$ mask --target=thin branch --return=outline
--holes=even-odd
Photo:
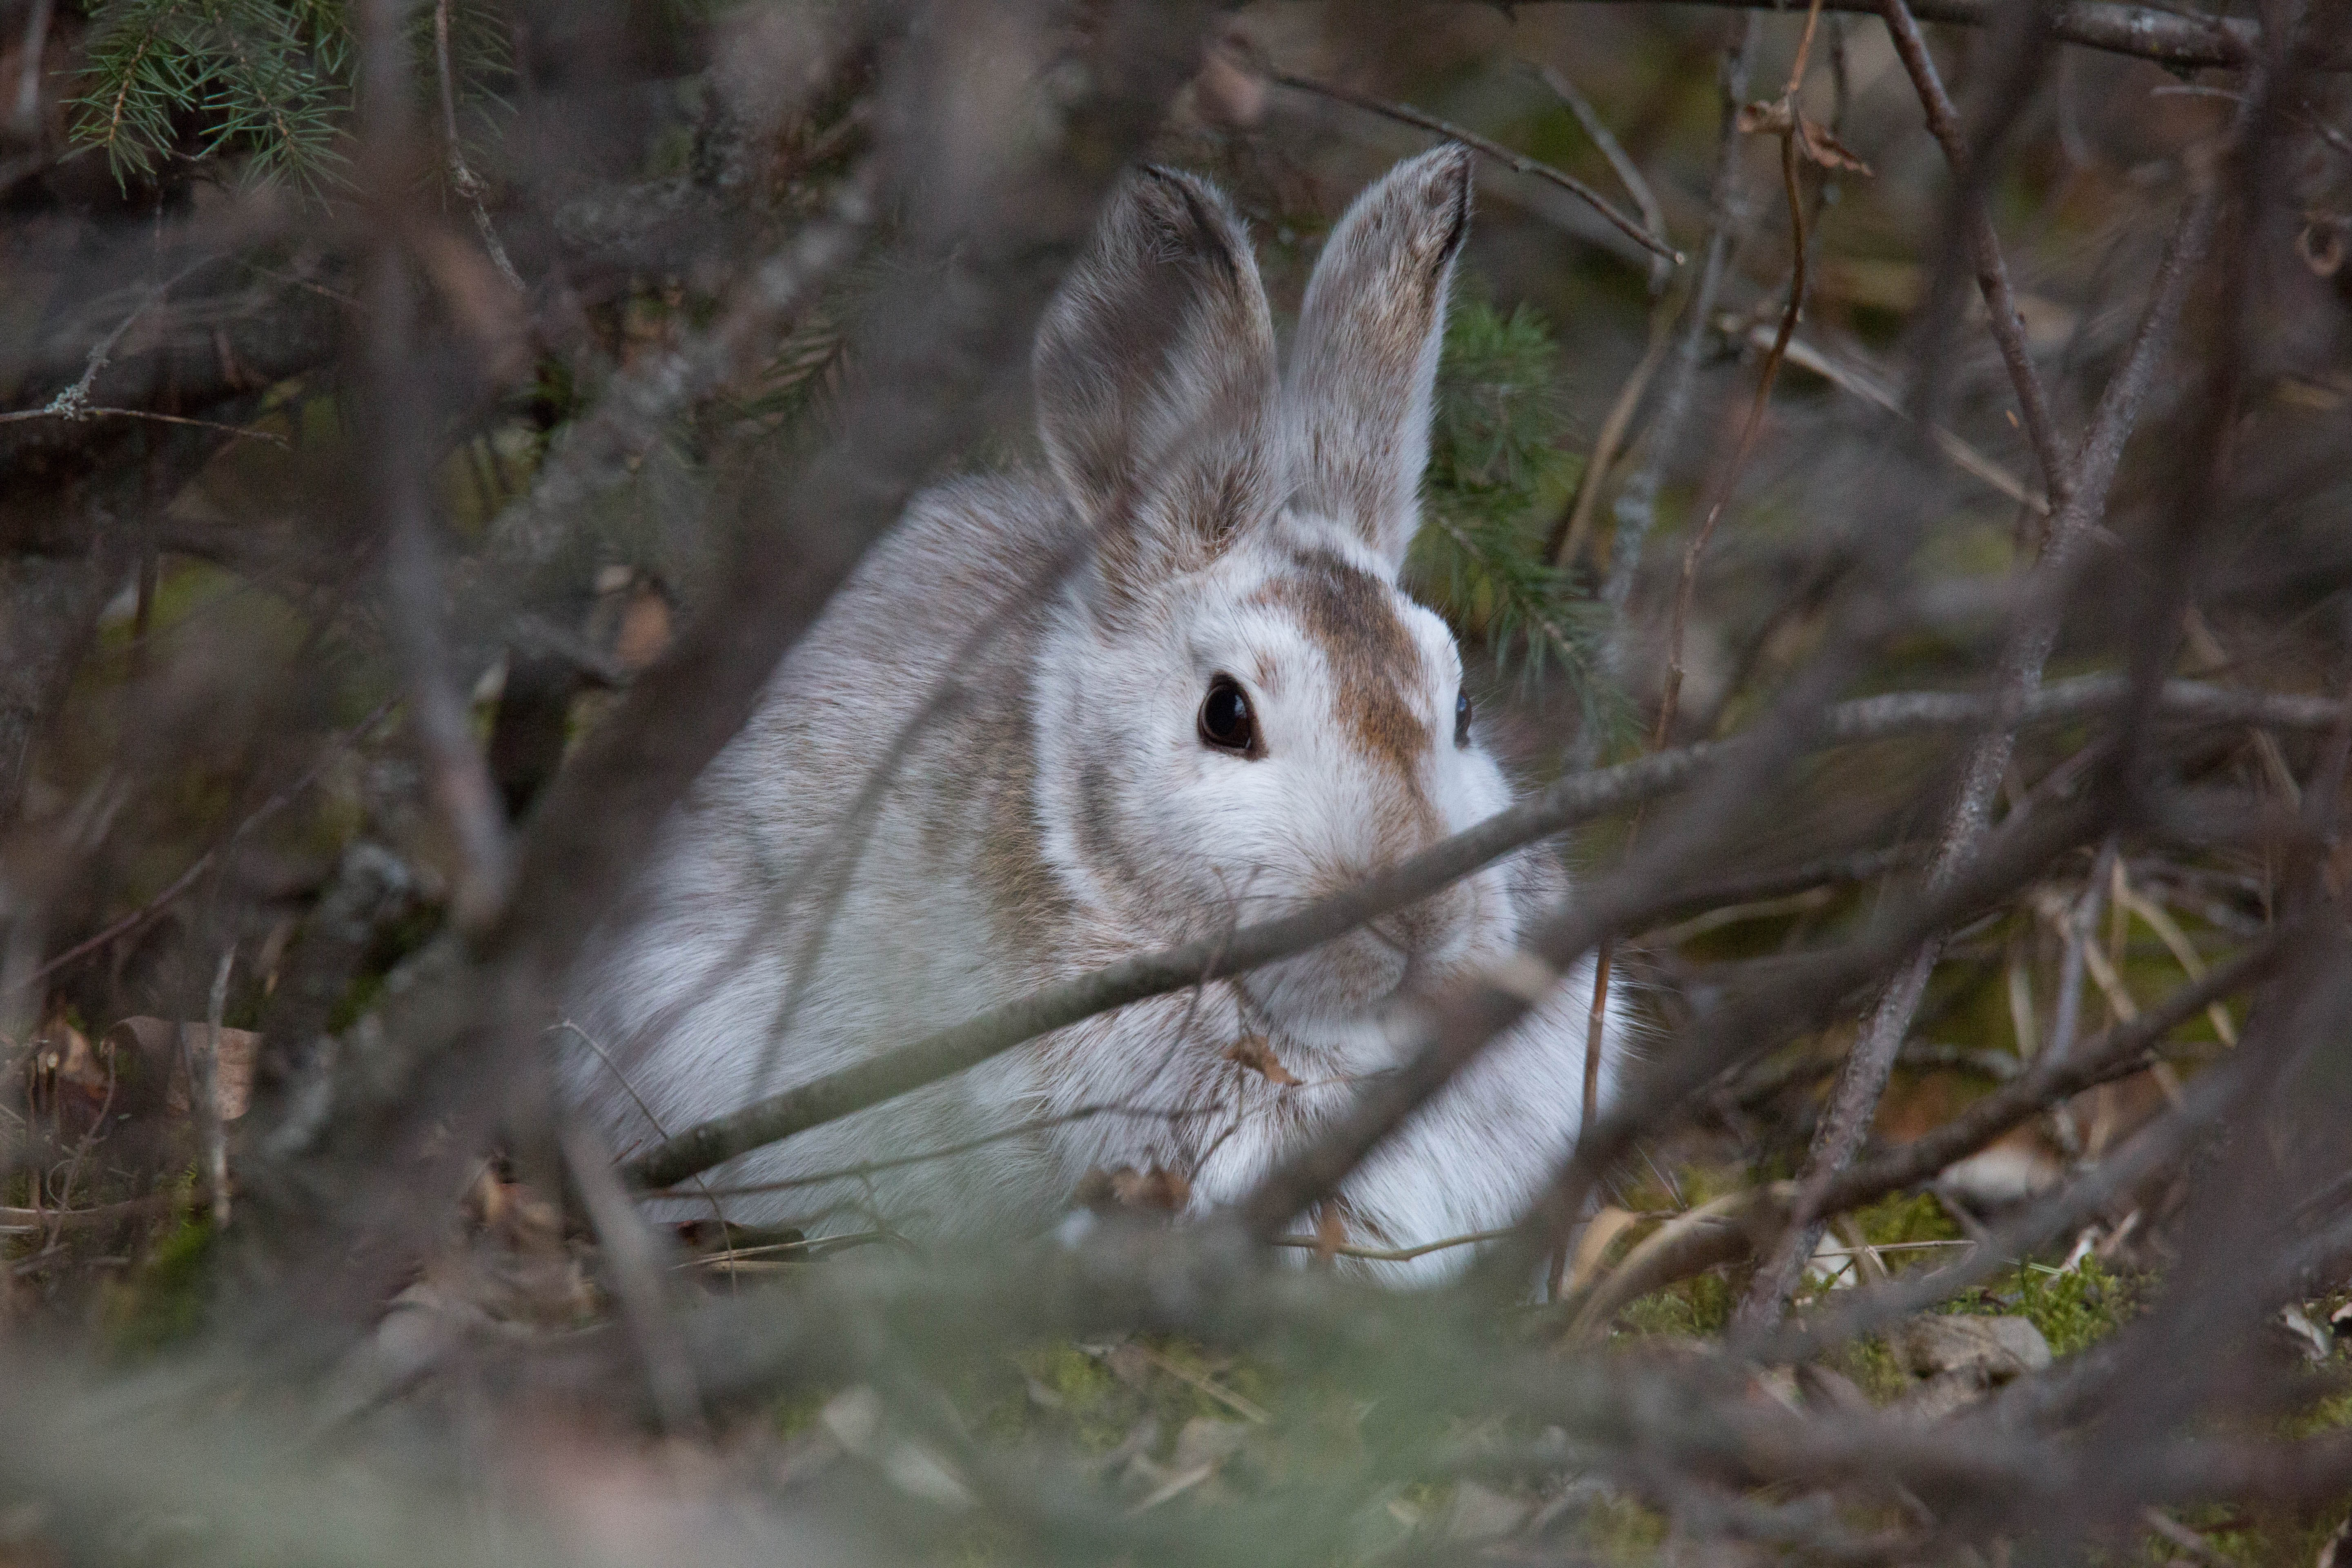
[[[1268,79],[1280,85],[1318,95],[1439,134],[1466,146],[1519,174],[1543,180],[1574,195],[1647,252],[1680,267],[1685,256],[1622,212],[1589,184],[1556,168],[1517,153],[1490,139],[1407,105],[1384,100],[1348,88],[1280,71],[1269,71]]]
[[[638,1187],[667,1187],[747,1152],[951,1075],[1045,1033],[1134,1002],[1251,970],[1316,947],[1391,910],[1418,901],[1518,848],[1607,813],[1687,787],[1705,773],[1742,764],[1750,755],[1748,741],[1706,742],[1656,753],[1605,770],[1565,776],[1541,794],[1402,861],[1388,871],[1291,914],[1150,954],[1137,955],[993,1008],[959,1024],[687,1130],[625,1163],[625,1173]],[[1820,744],[1853,743],[1979,722],[1998,710],[1988,699],[1941,693],[1906,693],[1837,705],[1822,719]],[[2270,698],[2175,681],[2166,687],[2166,712],[2200,722],[2240,722],[2257,707],[2280,727],[2327,728],[2341,710],[2325,699]],[[2024,706],[2024,722],[2045,721],[2090,714],[2126,695],[2125,682],[2095,676],[2042,689]]]
[[[1469,1233],[1412,1246],[1381,1248],[1341,1242],[1337,1244],[1311,1236],[1282,1236],[1270,1238],[1269,1244],[1277,1247],[1314,1250],[1329,1256],[1350,1258],[1367,1261],[1404,1262],[1443,1251],[1504,1239],[1514,1234],[1510,1227]]]
[[[1759,29],[1759,18],[1751,12],[1734,27],[1718,68],[1720,111],[1716,161],[1709,191],[1709,217],[1697,277],[1682,308],[1681,331],[1658,406],[1646,435],[1646,459],[1620,489],[1612,510],[1615,525],[1602,597],[1613,615],[1612,654],[1622,663],[1629,606],[1667,468],[1675,460],[1689,416],[1716,300],[1736,247],[1743,198],[1743,168],[1738,124]]]
[[[416,302],[399,235],[415,141],[401,0],[362,0],[359,30],[362,162],[380,237],[370,251],[364,282],[367,438],[363,444],[366,478],[376,525],[387,546],[384,576],[389,636],[406,696],[410,726],[424,763],[427,789],[457,847],[454,913],[461,931],[485,931],[503,907],[513,868],[509,828],[463,694],[457,689],[445,637],[446,584],[436,532],[428,433],[439,423],[416,351]]]
[[[436,0],[434,20],[436,61],[445,145],[452,186],[468,204],[486,248],[501,277],[520,295],[528,291],[495,228],[486,205],[486,187],[465,159],[456,118],[454,75],[451,58],[450,22],[451,0]]]
[[[2067,582],[2105,510],[2124,447],[2169,346],[2172,332],[2196,274],[2219,204],[2210,180],[2190,196],[2176,226],[2126,360],[2109,382],[2080,450],[2066,499],[2053,520],[2043,556],[2028,571],[2033,583]],[[1780,1315],[1820,1230],[1811,1209],[1860,1148],[1941,950],[1940,938],[1930,936],[1881,995],[1842,1073],[1816,1132],[1792,1222],[1752,1279],[1738,1310],[1741,1322],[1759,1327]],[[1990,828],[1992,799],[2014,751],[2015,729],[2000,718],[1973,746],[1927,876],[1931,888],[1951,879],[1977,851]],[[2037,594],[2004,650],[1996,687],[2000,709],[2021,710],[2036,692],[2057,639],[2059,605],[2053,595]]]
[[[232,942],[222,952],[209,992],[204,1047],[199,1058],[189,1063],[189,1097],[193,1121],[198,1132],[212,1221],[215,1227],[226,1227],[232,1215],[226,1130],[219,1100],[220,1041],[228,988],[236,959],[236,945]],[[180,1030],[184,1051],[187,1050],[192,1030]]]
[[[2261,57],[2264,46],[2259,25],[2242,18],[2194,15],[2179,10],[2104,0],[2056,0],[2042,9],[2042,26],[2048,36],[2060,41],[2149,60],[2172,68],[2241,68]],[[2003,8],[2002,0],[1924,0],[1911,8],[1924,21],[1980,28],[1994,27]],[[1688,0],[1694,4],[1737,9],[1780,12],[1789,8],[1778,0]],[[1865,15],[1878,15],[1880,0],[1825,0],[1824,10]],[[2317,52],[2312,63],[2317,69],[2342,70],[2347,64],[2339,52]],[[1495,0],[1458,0],[1466,4],[1492,5]],[[1528,5],[1544,0],[1519,0]]]
[[[1618,142],[1617,138],[1570,79],[1546,63],[1528,62],[1543,83],[1568,106],[1589,138],[1593,142],[1638,207],[1645,231],[1664,247],[1666,241],[1666,226],[1663,209],[1646,178]],[[1654,251],[1650,279],[1653,295],[1663,293],[1671,273],[1666,254]]]
[[[58,417],[71,421],[95,417],[124,417],[158,423],[209,429],[227,434],[233,437],[263,440],[290,450],[291,445],[287,438],[271,432],[197,418],[130,408],[78,405],[70,408],[46,406],[41,408],[0,413],[0,424]]]
[[[2023,325],[1981,181],[1973,178],[1970,143],[1906,0],[1880,0],[1880,11],[1895,49],[1922,102],[1928,129],[1943,150],[1957,181],[1970,253],[1988,312],[1988,321],[2018,396],[2021,417],[2053,507],[2063,508],[2075,479],[2025,337]]]
[[[1835,357],[1801,337],[1791,337],[1785,352],[1787,361],[1885,412],[1916,423],[1912,413],[1883,381]],[[2042,519],[2052,511],[2048,500],[2032,490],[2015,476],[1943,425],[1932,422],[1920,426],[1930,441],[1955,467]],[[1744,333],[1749,344],[1768,351],[1776,335],[1774,328],[1764,323],[1748,324],[1727,312],[1718,317],[1717,327],[1728,335]]]
[[[616,1179],[604,1152],[585,1131],[574,1125],[562,1131],[564,1163],[584,1199],[622,1314],[642,1358],[648,1389],[667,1432],[675,1436],[702,1436],[709,1431],[692,1367],[663,1293],[660,1242]]]

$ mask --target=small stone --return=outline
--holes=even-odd
[[[1895,1349],[1912,1373],[1922,1378],[1953,1375],[1981,1390],[2051,1366],[2053,1357],[2041,1331],[2026,1318],[2014,1316],[1935,1315],[1915,1319],[1895,1335]]]

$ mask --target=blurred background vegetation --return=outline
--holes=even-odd
[[[308,1174],[305,1085],[385,1047],[457,952],[460,842],[402,676],[365,405],[370,250],[384,208],[360,133],[362,18],[338,0],[12,0],[0,5],[0,1561],[1418,1561],[2047,1559],[2330,1567],[2352,1469],[2299,1493],[2116,1470],[2094,1458],[2119,1438],[2064,1401],[2113,1386],[2097,1357],[2160,1300],[2219,1220],[2200,1195],[2218,1154],[2168,1160],[1933,1314],[2026,1328],[1940,1340],[1887,1323],[1803,1361],[1717,1358],[1753,1275],[1746,1244],[1580,1316],[1649,1241],[1805,1172],[1872,987],[1643,1130],[1540,1302],[1395,1298],[1327,1254],[1213,1323],[1068,1304],[1050,1270],[969,1297],[936,1282],[940,1262],[796,1238],[662,1237],[678,1301],[730,1307],[686,1340],[709,1394],[702,1424],[657,1438],[616,1352],[616,1265],[516,1153],[480,1162],[459,1203],[358,1303],[305,1296],[350,1235]],[[1920,96],[1877,15],[1634,4],[1355,4],[1266,0],[1222,14],[1146,140],[1149,154],[1219,181],[1247,216],[1286,330],[1323,235],[1372,175],[1434,139],[1380,104],[1465,129],[1601,192],[1685,257],[1665,266],[1545,174],[1483,160],[1409,583],[1455,626],[1486,690],[1498,747],[1529,784],[1741,731],[1833,640],[1843,587],[1876,530],[1915,532],[1907,620],[1839,694],[1981,689],[2036,554],[2051,491],[1981,300]],[[506,818],[527,830],[567,761],[726,599],[731,556],[835,431],[862,361],[860,325],[910,269],[935,265],[904,242],[954,204],[951,160],[890,189],[813,300],[756,302],[924,109],[893,67],[927,30],[985,32],[990,8],[789,0],[393,6],[415,154],[391,174],[412,259],[446,656]],[[2051,679],[2128,668],[2184,494],[2206,498],[2176,645],[2161,670],[2242,693],[2340,700],[2352,644],[2352,126],[2341,5],[2170,5],[2130,13],[2209,39],[2301,38],[2257,189],[2225,158],[2254,70],[2021,40],[2000,6],[1929,36],[2003,247],[2022,340],[2070,451],[2126,358],[2176,215],[2219,170],[2241,183],[2093,528],[2114,555],[2066,584]],[[2332,862],[2313,843],[2251,831],[2200,839],[2117,818],[1949,932],[1868,1126],[1872,1155],[1909,1143],[2070,1047],[2126,1025],[2273,933]],[[1713,892],[1622,935],[1615,981],[1655,1055],[1756,989],[1864,936],[1932,857],[1956,771],[1950,735],[1878,741],[1792,763],[1759,823],[1708,866]],[[1793,1304],[1814,1322],[1844,1293],[1882,1288],[1989,1244],[2183,1101],[2255,1025],[2235,991],[1954,1163],[1830,1217]],[[2217,1325],[2259,1402],[2198,1409],[2214,1435],[2312,1438],[2352,1422],[2351,1276],[2334,1259]],[[2081,1459],[2079,1496],[2029,1489],[2032,1447],[1970,1479],[1887,1440],[1885,1478],[1790,1437],[1660,1437],[1610,1368],[1706,1368],[1706,1433],[1742,1433],[1759,1405],[1883,1434],[2015,1419]],[[2209,727],[2149,763],[2168,785],[2250,820],[2332,822],[2343,770],[2316,722]],[[2088,716],[2026,731],[1998,784],[2006,820],[2075,797],[2127,742]],[[989,380],[977,429],[919,478],[1031,459],[1017,367]],[[1802,163],[1738,111],[1769,100],[1805,49],[1793,103],[1852,157]],[[2212,365],[2236,376],[2221,481],[2199,489]],[[1569,846],[1598,878],[1639,843],[1637,817],[1601,820]],[[2272,1194],[2309,1236],[2335,1235],[2319,1185]]]

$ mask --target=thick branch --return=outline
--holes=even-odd
[[[2234,67],[2246,65],[2260,53],[2260,29],[2249,21],[2219,17],[2205,21],[2171,11],[2101,0],[2059,0],[2046,8],[2042,24],[2047,35],[2060,41],[2143,58],[2173,67]],[[1974,27],[1990,27],[2002,7],[2000,0],[1928,0],[1911,8],[1922,20]],[[1742,9],[1784,11],[1790,7],[1780,0],[1685,0],[1689,3]],[[1823,0],[1825,11],[1877,15],[1878,0]],[[2343,68],[2331,56],[2326,64],[2332,68]]]

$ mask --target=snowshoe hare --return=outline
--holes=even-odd
[[[775,674],[769,698],[673,818],[637,903],[583,963],[572,1016],[599,1047],[566,1061],[572,1087],[629,1149],[1088,969],[1297,908],[1507,806],[1511,791],[1478,740],[1453,636],[1396,582],[1415,529],[1449,279],[1471,209],[1469,155],[1449,145],[1399,165],[1358,200],[1331,235],[1307,292],[1286,377],[1244,226],[1217,190],[1186,174],[1151,168],[1127,175],[1038,331],[1033,371],[1048,474],[957,481],[922,496]],[[741,1157],[708,1178],[714,1188],[777,1183],[1015,1131],[956,1156],[724,1200],[731,1218],[843,1232],[881,1222],[919,1236],[1050,1225],[1090,1171],[1162,1167],[1185,1178],[1195,1209],[1232,1201],[1397,1058],[1383,1015],[1402,996],[1507,958],[1522,928],[1568,889],[1551,850],[1539,846],[1307,955],[1083,1022],[923,1091]],[[1404,1246],[1508,1223],[1564,1154],[1580,1120],[1590,968],[1573,978],[1353,1174],[1339,1211],[1351,1241]],[[1391,1274],[1433,1276],[1463,1260],[1457,1248]]]

